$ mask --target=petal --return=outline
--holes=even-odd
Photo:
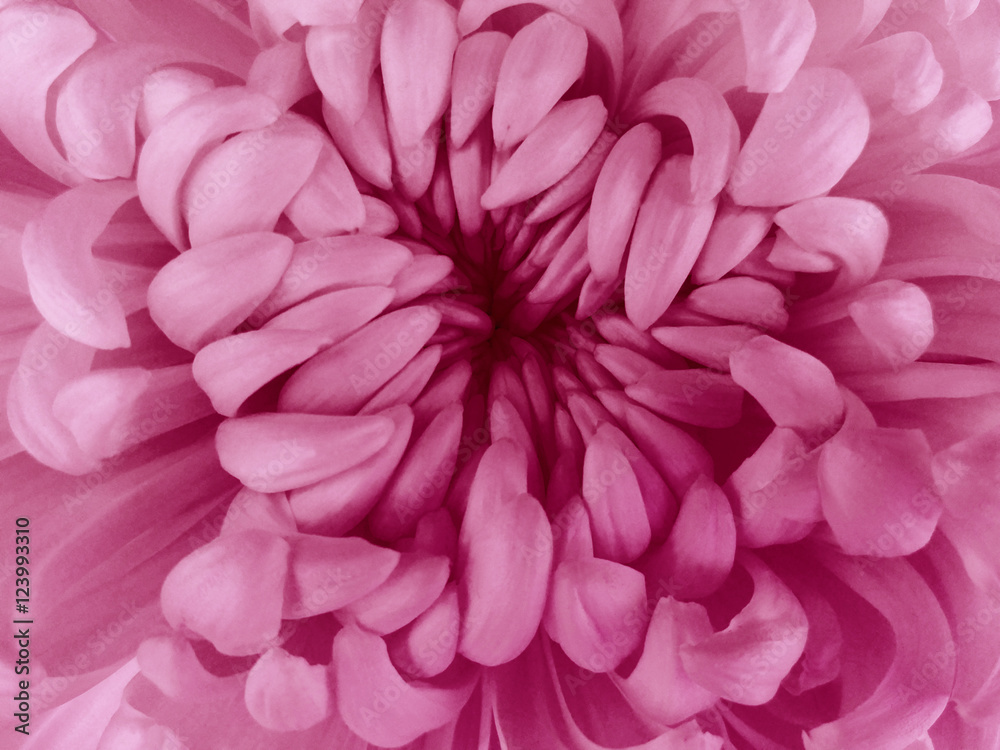
[[[182,184],[194,159],[206,146],[218,144],[227,136],[237,132],[266,127],[278,119],[281,113],[273,100],[266,95],[249,91],[242,87],[226,87],[197,96],[170,113],[149,136],[141,151],[136,178],[142,205],[153,222],[178,249],[186,247],[181,220],[181,194]]]
[[[889,234],[888,220],[875,204],[850,198],[820,197],[802,201],[777,213],[773,220],[782,230],[768,259],[774,266],[795,270],[794,264],[783,264],[780,259],[783,243],[789,240],[808,253],[816,253],[832,258],[841,269],[835,288],[840,289],[846,286],[859,286],[872,278],[881,265]]]
[[[613,677],[632,707],[650,719],[665,725],[675,725],[708,708],[716,702],[716,695],[697,684],[689,677],[682,662],[681,647],[687,644],[700,642],[713,633],[706,609],[701,604],[680,602],[670,597],[663,597],[658,600],[653,611],[640,658],[628,677]]]
[[[511,40],[507,34],[495,31],[486,31],[463,38],[456,49],[453,67],[449,135],[449,145],[460,149],[483,120],[493,103],[501,65]]]
[[[297,331],[309,331],[323,336],[327,341],[324,350],[330,344],[339,343],[377,317],[391,304],[395,296],[394,290],[385,286],[356,286],[352,288],[325,293],[302,302],[270,319],[260,330],[274,333]]]
[[[22,255],[33,302],[53,327],[80,342],[103,349],[126,347],[130,343],[123,309],[116,293],[120,284],[101,271],[91,248],[120,207],[137,195],[133,183],[117,182],[88,184],[67,191],[49,203],[42,215],[27,225],[22,242]]]
[[[432,606],[444,590],[451,571],[451,561],[443,556],[420,553],[405,553],[399,558],[399,563],[384,582],[367,595],[352,602],[337,612],[338,619],[345,623],[356,622],[370,631],[382,635],[394,632],[407,625]]]
[[[774,697],[782,681],[804,651],[808,629],[808,621],[804,610],[790,589],[766,565],[745,554],[739,562],[753,577],[754,592],[749,602],[730,622],[726,629],[697,642],[686,644],[680,648],[680,660],[692,680],[725,699],[746,705],[762,705]]]
[[[607,111],[599,96],[560,102],[548,113],[503,166],[482,198],[482,207],[489,210],[514,204],[536,195],[565,177],[586,155],[604,128],[607,116]]]
[[[823,363],[807,354],[767,336],[761,336],[752,340],[730,355],[730,367],[733,379],[760,403],[778,426],[794,428],[807,433],[828,431],[840,424],[844,414],[844,404],[833,375]]]
[[[694,425],[716,428],[731,427],[739,421],[742,410],[744,391],[730,376],[703,369],[663,370],[645,376],[636,383],[626,388],[626,394],[635,401],[664,416]]]
[[[393,420],[395,428],[387,444],[373,456],[349,469],[310,486],[293,490],[290,495],[291,509],[300,528],[333,535],[345,533],[354,528],[376,504],[405,452],[411,436],[414,420],[413,411],[404,405],[387,409],[382,415]]]
[[[935,488],[931,468],[931,450],[922,431],[880,428],[864,430],[843,430],[823,447],[819,465],[819,478],[823,513],[841,547],[849,553],[887,557],[910,554],[924,546],[932,535],[942,511],[940,498]]]
[[[449,583],[434,604],[407,626],[391,636],[387,641],[393,662],[404,673],[410,676],[424,679],[439,675],[451,665],[456,655],[460,624],[459,601],[456,583]]]
[[[350,624],[335,635],[333,647],[333,661],[338,709],[350,729],[364,739],[380,747],[401,747],[430,731],[446,724],[456,718],[471,695],[477,681],[466,675],[452,676],[442,683],[406,682],[391,662],[386,645],[380,637]]]
[[[387,105],[393,127],[397,130],[404,146],[411,146],[417,143],[445,111],[450,91],[452,61],[459,40],[454,9],[445,0],[399,0],[386,15],[381,38],[380,54]]]
[[[285,213],[300,232],[309,239],[357,231],[365,224],[366,216],[365,205],[352,175],[338,150],[329,141],[324,141],[315,168],[302,187],[285,206]]]
[[[442,314],[432,308],[424,306],[405,308],[385,315],[368,324],[348,338],[315,357],[300,368],[288,381],[280,393],[279,408],[283,411],[298,411],[346,414],[353,413],[418,353],[437,329]],[[337,379],[331,383],[331,373]]]
[[[272,230],[285,208],[313,173],[325,142],[322,131],[304,118],[294,115],[285,115],[266,128],[246,130],[230,138],[206,155],[191,171],[187,179],[182,203],[191,245],[198,246],[233,235]]]
[[[568,657],[578,665],[593,672],[613,671],[642,641],[646,599],[645,579],[641,573],[624,565],[607,560],[592,558],[562,562],[555,571],[546,614],[546,630],[552,639],[560,644]]]
[[[280,374],[305,361],[332,342],[321,334],[304,331],[278,330],[260,330],[227,337],[203,347],[196,356],[192,366],[194,379],[210,398],[216,411],[226,416],[234,416],[241,405],[255,392]]]
[[[394,430],[393,421],[384,416],[344,417],[309,414],[281,414],[267,413],[227,420],[219,428],[216,440],[221,463],[225,469],[238,478],[247,486],[262,492],[275,492],[305,486],[350,468],[368,459],[386,445]]]
[[[933,46],[925,36],[913,31],[903,31],[862,47],[850,55],[844,67],[858,83],[868,101],[890,101],[894,109],[904,115],[910,115],[929,105],[940,92],[943,79],[943,70],[935,56]]]
[[[13,146],[33,164],[48,175],[71,184],[83,182],[82,176],[59,152],[47,133],[46,121],[49,88],[84,53],[94,45],[98,35],[85,18],[74,10],[46,2],[35,4],[12,4],[0,11],[0,71],[2,71],[3,105],[0,109],[0,129]]]
[[[287,538],[291,549],[288,574],[284,596],[283,619],[301,619],[340,609],[368,595],[387,580],[400,562],[400,554],[394,550],[378,547],[365,540],[355,537],[330,537],[307,534],[294,534]]]
[[[719,486],[703,475],[694,482],[682,501],[677,518],[665,543],[653,553],[647,564],[662,579],[667,580],[666,593],[681,600],[701,599],[718,589],[730,574],[736,550],[736,527],[728,499]]]
[[[727,195],[723,195],[705,245],[692,270],[692,279],[700,284],[716,281],[732,270],[752,252],[767,235],[772,226],[773,214],[771,210],[752,208],[735,205]]]
[[[292,254],[292,242],[282,235],[267,233],[254,233],[219,240],[183,253],[161,269],[149,287],[150,315],[173,342],[192,352],[228,334],[254,310],[272,291],[287,267]],[[225,291],[220,290],[220,284],[224,278],[226,285]]]
[[[764,5],[753,3],[732,3],[737,8],[746,52],[747,71],[746,84],[748,91],[756,93],[783,92],[798,71],[810,47],[817,28],[815,13],[807,0],[781,0],[772,4]]]
[[[281,611],[289,551],[289,544],[276,535],[261,531],[250,530],[220,537],[190,554],[174,567],[164,582],[161,597],[164,616],[173,627],[185,629],[211,641],[215,648],[224,654],[243,655],[263,651],[267,643],[277,638],[281,623]]]
[[[378,37],[370,34],[358,23],[333,26],[311,26],[306,36],[305,49],[311,71],[326,103],[341,114],[346,122],[353,123],[360,119],[368,102],[369,92],[369,80],[377,65]]]
[[[347,162],[360,176],[377,187],[387,190],[392,189],[392,157],[390,151],[389,136],[383,109],[382,88],[377,77],[373,76],[369,79],[367,103],[358,122],[350,122],[339,111],[324,100],[323,105],[323,118],[334,142]]]
[[[694,152],[691,164],[691,202],[697,204],[710,200],[720,193],[728,180],[740,148],[740,133],[736,120],[722,94],[707,82],[695,78],[673,78],[646,91],[635,105],[634,119],[648,120],[655,116],[670,116],[679,118],[687,128],[691,136]]]
[[[862,152],[869,134],[869,114],[867,106],[853,81],[843,71],[827,68],[810,68],[800,71],[784,91],[769,96],[738,157],[728,189],[737,204],[747,206],[778,206],[818,196],[835,186]]]
[[[714,200],[692,205],[686,200],[690,190],[691,157],[677,156],[662,163],[654,175],[640,208],[631,242],[625,277],[625,306],[628,317],[641,331],[647,329],[667,310],[689,274],[707,238],[717,208]]]
[[[545,13],[516,33],[507,49],[499,70],[492,120],[494,139],[498,151],[507,151],[522,141],[542,120],[583,73],[587,54],[587,35],[582,28],[556,13]],[[538,75],[538,71],[545,71],[545,75]]]
[[[624,56],[621,20],[612,0],[596,0],[592,2],[566,5],[559,0],[540,0],[537,4],[551,11],[562,15],[585,30],[601,49],[608,63],[607,72],[607,84],[603,90],[607,92],[609,107],[613,107],[618,95],[624,64]],[[522,0],[471,0],[463,3],[458,18],[459,31],[465,36],[480,27],[491,15],[509,7],[519,5]]]
[[[283,732],[304,730],[319,723],[328,715],[330,698],[325,667],[321,664],[311,665],[303,657],[290,655],[281,648],[274,648],[264,653],[255,663],[248,673],[245,690],[245,701],[250,715],[265,728]]]
[[[596,277],[607,281],[617,277],[647,183],[660,160],[661,150],[661,134],[649,123],[640,123],[625,133],[613,147],[597,179],[591,202],[591,216],[588,226],[588,252],[590,264]]]

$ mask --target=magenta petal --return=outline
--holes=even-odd
[[[607,111],[599,96],[591,96],[586,98],[560,102],[547,114],[502,167],[481,199],[482,207],[488,210],[512,205],[538,194],[564,177],[584,158],[604,128]]]
[[[692,680],[725,699],[746,705],[761,705],[772,699],[778,690],[781,682],[802,654],[808,630],[808,621],[804,610],[790,589],[766,565],[745,554],[740,561],[753,578],[754,592],[750,601],[730,622],[725,630],[715,633],[700,641],[681,646],[680,660]]]
[[[379,451],[389,440],[395,428],[392,420],[384,416],[344,417],[307,414],[281,414],[268,413],[228,420],[220,425],[216,438],[216,444],[222,466],[247,486],[262,492],[284,491],[313,483],[359,464]]]
[[[457,717],[471,695],[476,683],[471,674],[452,676],[442,683],[406,682],[392,664],[385,643],[380,637],[349,624],[336,635],[333,646],[333,663],[338,708],[346,724],[360,737],[380,747],[401,747],[434,729],[443,726]]]
[[[617,277],[647,183],[660,160],[662,135],[649,123],[640,123],[624,134],[614,146],[599,174],[593,192],[590,221],[588,225],[588,250],[590,265],[598,279],[609,280]]]
[[[728,375],[701,369],[661,370],[642,377],[637,383],[626,387],[626,394],[635,401],[666,417],[694,425],[717,428],[731,427],[739,421],[744,399],[744,390]]]
[[[0,55],[0,79],[4,93],[4,106],[0,108],[0,130],[21,154],[45,173],[69,184],[83,182],[82,176],[59,152],[47,133],[46,121],[49,89],[58,78],[84,53],[94,45],[98,35],[85,18],[74,10],[53,4],[15,4],[6,4],[0,14],[0,36],[4,41]]]
[[[924,434],[919,430],[879,429],[843,430],[823,447],[819,465],[819,477],[823,513],[841,547],[848,553],[889,557],[909,554],[923,547],[929,540],[942,513],[941,500],[935,488],[931,468],[931,452]]]
[[[703,598],[718,589],[729,575],[736,553],[736,528],[728,498],[717,485],[703,475],[693,484],[684,497],[676,520],[665,543],[653,553],[647,564],[649,573],[667,581],[666,592],[679,599],[688,600]]]
[[[844,416],[844,404],[832,373],[821,361],[801,351],[767,336],[758,336],[730,355],[730,367],[734,381],[745,388],[763,407],[778,426],[795,428],[804,432],[825,432],[829,434],[838,427]]]
[[[393,127],[399,132],[402,146],[411,146],[417,143],[444,112],[449,96],[453,56],[459,40],[454,9],[444,0],[399,0],[386,16],[381,38],[380,56],[387,104]]]
[[[140,199],[149,217],[178,249],[186,247],[180,213],[182,184],[194,159],[207,146],[216,144],[232,133],[266,127],[275,121],[281,114],[275,102],[265,95],[249,91],[241,87],[227,87],[197,96],[174,110],[150,135],[142,149],[136,176]]]
[[[193,352],[229,333],[253,311],[272,291],[287,267],[292,254],[292,242],[284,236],[268,233],[255,233],[218,240],[183,253],[159,270],[149,289],[150,313],[156,323],[174,343]],[[217,286],[224,279],[228,288],[224,291]]]
[[[323,101],[323,117],[333,140],[349,165],[364,179],[376,186],[388,190],[392,188],[392,157],[390,152],[389,137],[384,114],[381,86],[378,77],[372,76],[369,81],[367,103],[358,122],[350,122],[335,108],[327,102]]]
[[[250,530],[220,537],[192,553],[178,563],[164,581],[161,598],[164,617],[176,628],[183,628],[209,640],[222,653],[236,655],[259,653],[278,635],[290,545],[278,536],[261,531]]]
[[[499,70],[492,120],[494,140],[498,151],[507,151],[522,141],[542,120],[583,73],[587,54],[587,36],[584,30],[561,15],[547,12],[518,31],[511,41]],[[545,75],[539,76],[538,71],[546,71]]]
[[[369,594],[386,581],[400,562],[400,554],[394,550],[378,547],[363,539],[355,537],[330,537],[307,534],[295,534],[287,537],[291,550],[284,598],[283,615],[284,619],[300,619],[340,609]]]
[[[829,190],[840,180],[862,152],[869,134],[870,121],[868,109],[856,85],[844,72],[830,68],[810,68],[801,70],[784,91],[769,96],[737,159],[728,190],[737,204],[748,206],[778,206],[817,196]]]
[[[717,208],[714,200],[696,204],[689,203],[692,159],[686,156],[676,156],[660,164],[653,177],[639,211],[630,247],[625,276],[625,306],[628,317],[641,331],[649,328],[669,307],[691,270],[707,238]]]
[[[284,493],[264,494],[245,487],[239,491],[230,504],[222,523],[220,534],[229,534],[252,529],[259,529],[276,533],[282,536],[286,536],[297,531],[294,517],[291,512],[287,498]]]
[[[607,560],[592,558],[562,562],[555,570],[546,615],[546,630],[552,639],[560,644],[567,656],[580,667],[595,672],[612,671],[642,642],[646,601],[645,579],[641,573],[629,567]]]
[[[844,67],[860,85],[864,94],[869,101],[890,101],[894,109],[905,115],[910,115],[929,105],[940,92],[944,76],[942,66],[935,57],[933,45],[925,36],[914,31],[902,31],[864,46],[849,56]]]
[[[285,206],[285,214],[306,238],[314,238],[358,231],[366,221],[365,205],[352,175],[339,151],[328,141],[324,141],[315,168],[302,187]]]
[[[44,212],[26,227],[22,244],[22,254],[32,298],[38,309],[54,328],[83,343],[103,349],[112,349],[130,345],[124,310],[114,290],[120,289],[122,282],[103,273],[93,255],[92,247],[118,209],[136,195],[134,183],[117,181],[109,183],[91,183],[67,191],[49,203]]]
[[[369,80],[377,65],[378,37],[356,23],[333,26],[314,26],[309,29],[306,37],[305,48],[310,68],[326,104],[338,111],[347,123],[354,123],[360,119],[368,102],[369,90]]]
[[[246,706],[251,716],[263,727],[277,731],[300,731],[316,725],[328,715],[330,698],[325,667],[321,664],[311,665],[303,657],[290,655],[281,648],[274,648],[263,654],[248,672],[245,690]]]
[[[680,602],[670,597],[659,598],[652,615],[641,655],[636,665],[627,677],[615,679],[621,691],[635,709],[650,719],[665,725],[675,725],[712,706],[718,698],[715,694],[694,682],[688,675],[682,662],[680,649],[687,644],[699,642],[712,635],[712,627],[705,609],[701,604]]]
[[[459,601],[456,583],[449,583],[434,604],[403,629],[390,636],[387,641],[393,662],[402,672],[410,676],[424,679],[439,675],[451,665],[456,655],[460,623]]]

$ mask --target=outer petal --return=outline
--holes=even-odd
[[[862,152],[868,137],[870,124],[868,109],[854,82],[843,71],[827,68],[809,68],[801,71],[783,92],[770,95],[739,155],[728,189],[737,204],[748,206],[777,206],[820,195],[835,186]]]
[[[738,9],[747,60],[746,86],[750,92],[767,93],[783,91],[795,75],[806,56],[816,31],[816,16],[808,0],[779,0],[770,3],[732,2]]]

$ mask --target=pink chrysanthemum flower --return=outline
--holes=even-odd
[[[0,299],[6,415],[0,427],[5,523],[30,526],[30,658],[6,635],[1,647],[5,704],[4,741],[29,750],[408,748],[412,750],[749,750],[995,750],[1000,747],[1000,131],[1000,0],[249,0],[77,0],[67,3],[0,1]],[[23,574],[11,563],[4,568],[5,613]]]

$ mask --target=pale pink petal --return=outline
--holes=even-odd
[[[0,10],[0,67],[3,92],[3,105],[0,109],[0,130],[17,150],[34,165],[47,174],[68,184],[77,184],[83,181],[83,175],[63,157],[47,133],[48,90],[60,76],[82,55],[94,45],[98,35],[85,18],[74,10],[50,3],[36,4],[15,3]]]
[[[678,427],[659,418],[637,404],[627,403],[625,407],[625,423],[635,443],[668,483],[676,496],[682,497],[700,475],[712,476],[712,458],[706,449],[696,440]]]
[[[534,196],[559,181],[580,163],[603,130],[608,112],[598,96],[591,97],[561,102],[547,114],[502,167],[482,198],[482,207],[488,210],[508,206]]]
[[[502,61],[511,39],[507,34],[495,31],[485,31],[462,39],[456,50],[453,64],[450,113],[449,145],[460,149],[483,120],[493,103]]]
[[[50,203],[40,217],[27,225],[22,243],[22,254],[33,301],[40,312],[54,328],[80,342],[103,349],[112,349],[129,345],[125,314],[116,292],[120,283],[105,275],[94,257],[92,247],[116,212],[128,201],[136,196],[135,184],[117,180],[111,183],[90,183],[65,192]]]
[[[823,513],[841,547],[848,553],[886,557],[909,554],[923,547],[932,535],[942,511],[941,500],[935,488],[931,468],[931,450],[922,431],[879,428],[864,430],[844,430],[823,447],[819,465],[819,482]]]
[[[862,152],[869,134],[869,111],[855,83],[842,71],[829,68],[808,68],[799,72],[783,92],[770,95],[738,157],[728,189],[737,204],[747,206],[778,206],[817,196],[829,190],[840,180]]]
[[[278,536],[261,531],[250,530],[218,538],[187,556],[171,571],[164,582],[161,597],[164,616],[171,625],[206,638],[222,653],[236,655],[260,653],[277,637],[281,622],[282,601],[290,546]]]
[[[365,111],[369,95],[369,82],[378,62],[378,35],[370,34],[358,23],[333,26],[312,26],[306,35],[305,49],[312,74],[327,104],[340,113],[347,123],[356,123]]]
[[[511,41],[499,70],[492,119],[494,141],[498,150],[506,151],[520,143],[542,120],[583,73],[587,54],[587,35],[582,28],[556,13],[546,13],[517,32]],[[544,76],[537,75],[539,71],[547,71]]]
[[[331,137],[348,164],[362,177],[373,185],[388,190],[392,188],[392,177],[393,165],[382,99],[382,87],[378,78],[372,75],[368,83],[368,96],[364,111],[357,122],[351,122],[335,108],[324,100],[323,105],[323,116]]]
[[[744,390],[730,376],[703,369],[664,370],[645,376],[636,383],[626,388],[626,394],[639,403],[664,416],[690,424],[716,428],[730,427],[738,423],[742,409]]]
[[[705,609],[701,604],[680,602],[669,596],[658,599],[653,611],[640,659],[632,671],[625,677],[619,677],[616,681],[626,698],[635,709],[649,718],[666,725],[678,724],[713,705],[717,699],[715,694],[694,682],[688,675],[682,662],[680,648],[686,644],[699,642],[712,635],[712,627]]]
[[[136,120],[140,133],[147,138],[174,110],[196,97],[209,92],[216,88],[215,82],[210,78],[182,67],[166,66],[147,76],[143,82],[141,96],[138,106]]]
[[[454,403],[440,412],[415,441],[400,464],[389,485],[387,492],[369,519],[373,535],[382,539],[393,539],[411,534],[421,517],[442,504],[447,489],[455,469],[462,427],[463,409],[462,404]]]
[[[344,623],[358,623],[369,631],[382,635],[396,631],[408,624],[433,605],[443,591],[450,575],[451,561],[446,557],[416,552],[403,554],[389,576],[369,594],[353,601],[337,611],[336,616]]]
[[[216,411],[226,416],[233,416],[246,399],[278,375],[305,361],[332,342],[325,335],[306,331],[263,330],[248,332],[225,338],[207,345],[198,352],[192,365],[194,379],[210,398]]]
[[[381,747],[401,747],[433,729],[443,726],[457,717],[471,695],[476,683],[469,672],[441,676],[435,683],[405,681],[391,662],[387,648],[382,639],[355,626],[347,626],[335,636],[333,648],[333,659],[338,709],[346,724],[362,738]]]
[[[773,210],[736,206],[728,195],[723,195],[705,245],[692,270],[692,279],[700,284],[716,281],[732,270],[752,252],[770,231],[773,219]]]
[[[735,117],[720,92],[704,81],[694,78],[674,78],[657,85],[643,94],[634,106],[634,119],[647,120],[654,116],[669,116],[679,118],[687,128],[691,136],[694,152],[691,168],[691,203],[701,203],[713,198],[721,192],[728,180],[740,148],[740,133]]]
[[[736,549],[736,528],[728,498],[716,484],[703,475],[695,481],[682,500],[679,512],[666,542],[654,551],[646,563],[648,574],[667,581],[666,593],[681,600],[701,599],[718,589],[728,576],[732,567]]]
[[[750,341],[730,355],[730,367],[733,379],[760,403],[778,426],[795,428],[806,433],[828,431],[843,421],[844,405],[832,373],[822,362],[803,352],[768,336],[760,336]]]
[[[661,344],[687,358],[712,369],[723,371],[729,371],[730,355],[752,339],[760,335],[760,330],[744,325],[696,326],[697,325],[652,328],[651,332]]]
[[[786,309],[785,297],[781,290],[764,281],[747,277],[729,277],[694,289],[683,304],[685,308],[721,319],[745,324],[767,330],[784,331],[790,315]]]
[[[929,105],[940,92],[943,79],[943,70],[934,53],[934,48],[924,35],[912,31],[903,31],[860,48],[848,57],[844,67],[858,83],[868,101],[890,101],[895,109],[902,114],[910,115]]]
[[[979,2],[974,11],[956,25],[954,33],[965,79],[974,91],[987,100],[1000,99],[1000,47],[995,32],[1000,26],[1000,9],[992,2]]]
[[[415,400],[424,389],[436,371],[441,359],[442,346],[428,346],[409,362],[406,367],[389,381],[359,410],[358,414],[372,414],[396,406],[411,404],[416,408]]]
[[[621,137],[611,150],[594,187],[588,234],[588,253],[590,265],[597,279],[608,280],[616,278],[639,210],[647,183],[660,160],[661,150],[661,134],[651,125],[643,123],[632,128]]]
[[[135,445],[212,414],[211,404],[192,378],[189,365],[150,370],[139,368],[121,368],[95,371],[74,380],[60,389],[53,402],[52,412],[70,431],[80,447],[88,457],[97,460],[111,457]]]
[[[282,389],[278,407],[283,411],[306,411],[339,414],[353,413],[418,353],[437,328],[442,315],[434,309],[426,306],[405,308],[385,315],[368,324],[345,340],[315,357],[299,369]],[[331,383],[330,374],[335,374],[337,381]]]
[[[287,498],[284,493],[264,494],[244,487],[233,499],[221,524],[220,535],[234,533],[251,529],[259,529],[276,533],[283,536],[296,533],[295,521],[291,512]]]
[[[275,287],[289,263],[292,253],[292,241],[281,235],[269,233],[255,233],[218,240],[183,253],[162,268],[149,287],[150,314],[158,325],[174,343],[193,352],[205,345],[226,335],[250,315]],[[224,280],[227,285],[226,293],[219,293],[217,285]]]
[[[402,145],[411,146],[421,139],[435,121],[443,114],[449,99],[452,60],[459,40],[454,9],[444,0],[398,0],[386,16],[381,38],[380,55],[387,104],[392,126],[399,133]]]
[[[726,628],[699,641],[683,645],[680,649],[680,661],[693,681],[727,700],[746,705],[761,705],[771,700],[777,692],[781,682],[802,654],[806,641],[808,622],[805,612],[792,592],[775,573],[757,559],[745,554],[738,561],[753,577],[754,591],[749,602],[730,622]]]
[[[300,656],[294,656],[279,648],[274,648],[261,655],[247,675],[245,698],[248,711],[257,722],[266,728],[278,731],[301,731],[317,724],[328,715],[330,697],[325,666],[321,665],[312,665]]]
[[[181,195],[182,185],[193,161],[208,146],[218,144],[227,136],[236,132],[266,127],[278,119],[281,113],[276,103],[266,95],[249,91],[241,87],[227,87],[196,96],[170,113],[149,136],[141,151],[136,178],[140,199],[151,220],[178,249],[187,247],[181,221]]]
[[[607,560],[590,558],[562,562],[555,570],[545,618],[546,630],[552,639],[560,644],[569,658],[582,668],[595,672],[613,671],[642,641],[646,599],[645,580],[642,574],[632,568]]]
[[[286,537],[291,549],[284,594],[283,619],[301,619],[340,609],[369,594],[386,581],[400,562],[400,554],[394,550],[378,547],[363,539],[355,537],[330,537],[307,534],[294,534]]]
[[[769,93],[783,91],[798,71],[813,40],[817,27],[815,13],[808,0],[781,0],[767,6],[750,3],[742,4],[734,3],[738,10],[746,54],[747,69],[746,84],[749,91],[757,93]]]
[[[408,406],[397,406],[386,410],[383,415],[393,420],[395,429],[386,445],[374,455],[350,469],[310,486],[293,490],[290,494],[290,505],[297,522],[301,528],[320,533],[343,534],[354,528],[377,503],[409,443],[414,423],[413,411]]]
[[[300,190],[292,197],[285,207],[285,213],[300,232],[309,239],[357,231],[364,225],[366,218],[365,204],[352,176],[342,157],[332,143],[324,142],[314,170]]]
[[[774,222],[781,230],[767,260],[781,269],[809,271],[808,267],[797,268],[796,260],[803,252],[807,255],[818,254],[830,260],[840,270],[835,287],[839,290],[849,286],[859,286],[874,276],[882,262],[889,234],[889,222],[875,204],[850,198],[820,197],[802,201],[780,211],[774,216]]]
[[[310,331],[322,336],[328,341],[324,347],[341,341],[377,317],[392,303],[395,293],[391,288],[384,286],[360,286],[321,294],[298,304],[268,320],[260,330],[275,333],[282,331]]]
[[[282,491],[310,484],[350,468],[368,459],[386,445],[394,430],[393,421],[384,416],[344,417],[309,414],[279,414],[268,413],[228,420],[219,426],[216,441],[222,466],[247,486],[262,492]]]
[[[281,108],[287,110],[302,99],[318,90],[307,63],[305,45],[301,42],[290,42],[283,40],[277,44],[261,51],[256,57],[247,76],[247,87],[265,93],[277,102]]]
[[[456,655],[460,624],[459,603],[457,585],[452,583],[447,585],[434,604],[403,629],[389,636],[387,640],[390,655],[395,666],[408,676],[425,679],[439,675],[451,665]]]
[[[492,138],[489,131],[489,125],[484,120],[479,125],[460,147],[449,141],[448,148],[449,173],[455,190],[456,208],[460,227],[463,234],[467,236],[474,236],[482,229],[486,213],[481,203],[481,198],[489,186],[491,176],[490,169],[492,150]]]
[[[264,129],[246,130],[229,139],[198,162],[187,177],[182,205],[191,245],[198,246],[233,235],[272,230],[284,209],[312,175],[326,140],[321,130],[305,118],[288,114]]]
[[[605,89],[608,93],[610,106],[614,105],[622,79],[624,56],[621,20],[612,0],[595,0],[591,2],[567,5],[558,0],[539,0],[538,5],[563,16],[584,29],[601,50],[608,64]],[[459,30],[464,36],[480,27],[491,15],[506,8],[520,4],[522,0],[471,0],[462,4],[458,19]]]
[[[271,43],[284,36],[287,31],[298,23],[305,27],[349,23],[356,17],[363,4],[363,0],[334,0],[330,2],[317,4],[308,0],[250,0],[250,16],[256,33]]]

